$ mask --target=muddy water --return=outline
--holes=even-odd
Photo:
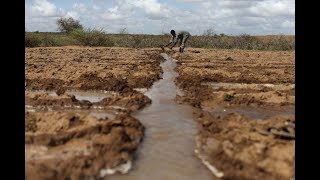
[[[283,115],[290,115],[294,116],[295,114],[295,106],[289,106],[273,108],[261,107],[244,106],[240,106],[238,107],[216,107],[213,109],[210,107],[203,107],[203,110],[207,111],[223,118],[225,116],[230,113],[238,113],[253,119],[260,120],[266,119],[272,117],[272,116]]]
[[[152,99],[152,104],[133,116],[140,120],[146,127],[146,133],[143,141],[137,152],[137,158],[134,163],[133,168],[128,174],[124,175],[118,174],[107,177],[107,179],[126,180],[184,180],[212,180],[214,177],[194,154],[195,142],[195,136],[197,132],[196,122],[192,118],[192,111],[191,107],[184,105],[179,105],[175,103],[174,99],[176,95],[181,93],[174,83],[173,81],[177,74],[174,70],[176,63],[170,57],[165,54],[161,54],[166,60],[161,66],[163,70],[163,79],[155,83],[150,90],[145,93],[148,97]]]
[[[231,83],[213,82],[206,82],[201,84],[206,85],[212,86],[210,87],[214,89],[225,88],[238,88],[240,89],[245,87],[248,88],[255,89],[253,88],[266,87],[271,87],[275,89],[277,89],[290,90],[295,89],[295,84],[290,84],[286,85],[280,84],[263,84],[249,83],[251,84],[243,83]]]
[[[74,95],[77,100],[82,101],[80,100],[85,100],[89,101],[93,103],[98,102],[107,97],[110,97],[114,95],[116,95],[119,93],[112,91],[101,91],[103,90],[98,91],[88,90],[90,91],[78,90],[67,90],[65,93],[65,94]],[[58,96],[55,91],[37,90],[35,91],[27,90],[25,92],[45,93],[48,93],[48,95],[53,96]],[[138,90],[143,91],[143,89],[139,90],[141,89]]]
[[[87,100],[93,103],[96,102],[98,102],[107,97],[109,97],[113,95],[117,94],[117,93],[110,91],[87,91],[73,90],[71,91],[66,91],[66,94],[70,94],[74,95],[77,100]]]
[[[280,107],[263,107],[247,106],[241,105],[243,106],[233,107],[225,107],[221,106],[209,107],[205,105],[202,106],[203,110],[207,111],[216,115],[222,117],[230,113],[238,113],[249,117],[257,120],[266,119],[273,116],[282,115],[290,115],[294,116],[295,114],[295,106],[293,105],[286,106]],[[210,82],[206,82],[208,83],[203,83],[201,84],[208,85],[212,88],[218,90],[221,88],[228,89],[240,89],[244,88],[255,89],[262,87],[269,87],[274,89],[275,90],[294,90],[295,88],[295,84],[289,84],[285,85],[281,84],[259,84],[251,83],[253,84],[239,83],[230,83]]]

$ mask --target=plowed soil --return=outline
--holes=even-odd
[[[198,123],[199,131],[196,139],[198,155],[202,157],[223,174],[223,179],[288,179],[294,176],[294,131],[295,118],[294,114],[295,96],[295,55],[294,51],[255,51],[233,50],[217,50],[191,49],[182,54],[168,51],[177,61],[177,71],[180,75],[176,80],[177,85],[184,90],[184,96],[177,96],[177,102],[191,104],[194,108],[194,118]],[[265,113],[252,115],[257,109]]]
[[[152,49],[145,49],[107,48],[53,47],[51,48],[26,48],[25,70],[26,84],[25,102],[26,106],[25,130],[26,134],[25,146],[26,179],[63,179],[100,178],[112,173],[127,173],[131,167],[134,160],[134,154],[144,136],[144,126],[129,114],[141,109],[151,103],[151,99],[135,89],[150,88],[153,83],[161,77],[161,71],[160,62],[163,61],[158,50]],[[116,116],[112,119],[105,117],[99,118],[89,113],[98,109],[103,115],[110,112]],[[92,92],[85,100],[76,96],[74,92]],[[103,97],[98,101],[89,101],[99,96]]]
[[[132,115],[153,102],[143,93],[162,77],[162,70],[159,64],[165,60],[160,56],[161,48],[149,48],[141,49],[113,47],[109,48],[71,47],[26,48],[25,59],[26,94],[25,99],[26,108],[25,149],[26,179],[67,179],[92,178],[97,179],[116,172],[125,173],[134,165],[135,153],[143,139],[145,126]],[[287,179],[294,177],[295,119],[295,51],[257,51],[186,48],[184,53],[180,53],[176,50],[164,52],[176,60],[177,65],[175,69],[178,74],[174,81],[183,93],[175,97],[176,103],[190,105],[193,109],[193,116],[198,125],[198,132],[196,138],[196,154],[202,162],[206,161],[223,174],[222,179]],[[106,113],[112,112],[113,118],[93,116],[90,112],[98,110]],[[90,97],[81,98],[75,94],[90,92]]]
[[[106,119],[98,119],[82,113],[78,114],[61,112],[39,112],[35,113],[26,113],[25,155],[26,169],[26,179],[77,179],[93,177],[97,178],[104,177],[104,172],[109,169],[113,169],[124,164],[131,164],[133,159],[133,153],[137,148],[143,137],[144,131],[144,127],[138,120],[133,118],[128,115],[117,115],[114,120]]]
[[[26,89],[30,89],[34,90],[39,89],[51,90],[53,89],[57,90],[62,87],[68,89],[83,89],[81,90],[95,89],[113,91],[121,91],[128,86],[132,88],[150,88],[154,81],[158,80],[161,72],[160,63],[163,60],[160,55],[158,49],[139,49],[117,48],[93,48],[71,47],[53,47],[51,48],[27,48],[26,51],[25,67],[26,77]]]

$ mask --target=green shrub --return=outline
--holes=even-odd
[[[106,46],[108,47],[113,46],[135,48],[147,48],[158,47],[161,45],[167,44],[171,38],[169,34],[163,35],[130,34],[107,34],[101,30],[89,29],[85,30],[81,29],[77,29],[69,33],[60,33],[26,32],[25,39],[25,47],[50,46],[82,45],[87,46]],[[277,36],[272,39],[261,39],[255,36],[244,34],[239,36],[218,35],[208,36],[192,36],[187,40],[186,47],[201,48],[231,49],[260,50],[294,50],[296,41],[288,40],[283,36]],[[211,32],[207,32],[208,34],[212,34]]]
[[[61,41],[60,41],[53,36],[50,36],[50,35],[46,33],[42,38],[42,46],[48,47],[53,46],[61,46]]]
[[[58,29],[62,32],[70,33],[71,32],[76,29],[83,29],[83,27],[78,20],[76,20],[70,17],[71,18],[59,18],[56,23],[57,23],[58,27]]]
[[[25,47],[39,47],[41,44],[41,39],[39,34],[33,33],[25,33]]]
[[[86,30],[79,29],[73,30],[70,35],[82,45],[87,46],[113,46],[114,44],[107,36],[102,30],[90,29],[90,28]]]
[[[251,36],[247,34],[243,34],[239,36],[239,39],[238,37],[236,42],[235,40],[238,49],[246,49],[251,50],[256,48],[254,47],[258,42],[257,38],[253,36]]]
[[[269,50],[293,50],[295,47],[295,43],[293,42],[288,41],[283,35],[281,35],[271,41],[268,45],[269,45]]]
[[[129,32],[127,28],[122,28],[119,30],[119,34],[129,34]]]

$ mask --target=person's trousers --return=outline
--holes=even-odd
[[[185,44],[187,40],[189,37],[189,36],[187,33],[185,36],[184,34],[182,41],[181,39],[181,43],[179,51],[182,52],[183,52],[184,48],[185,48]]]

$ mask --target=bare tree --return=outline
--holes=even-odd
[[[128,28],[122,28],[119,30],[119,34],[129,34],[128,30],[126,29]]]
[[[214,36],[216,34],[213,28],[208,28],[210,29],[205,30],[203,33],[204,36]]]
[[[58,29],[62,32],[70,33],[72,31],[76,29],[83,29],[83,27],[80,23],[79,20],[76,20],[71,17],[69,18],[59,18],[57,21]]]

